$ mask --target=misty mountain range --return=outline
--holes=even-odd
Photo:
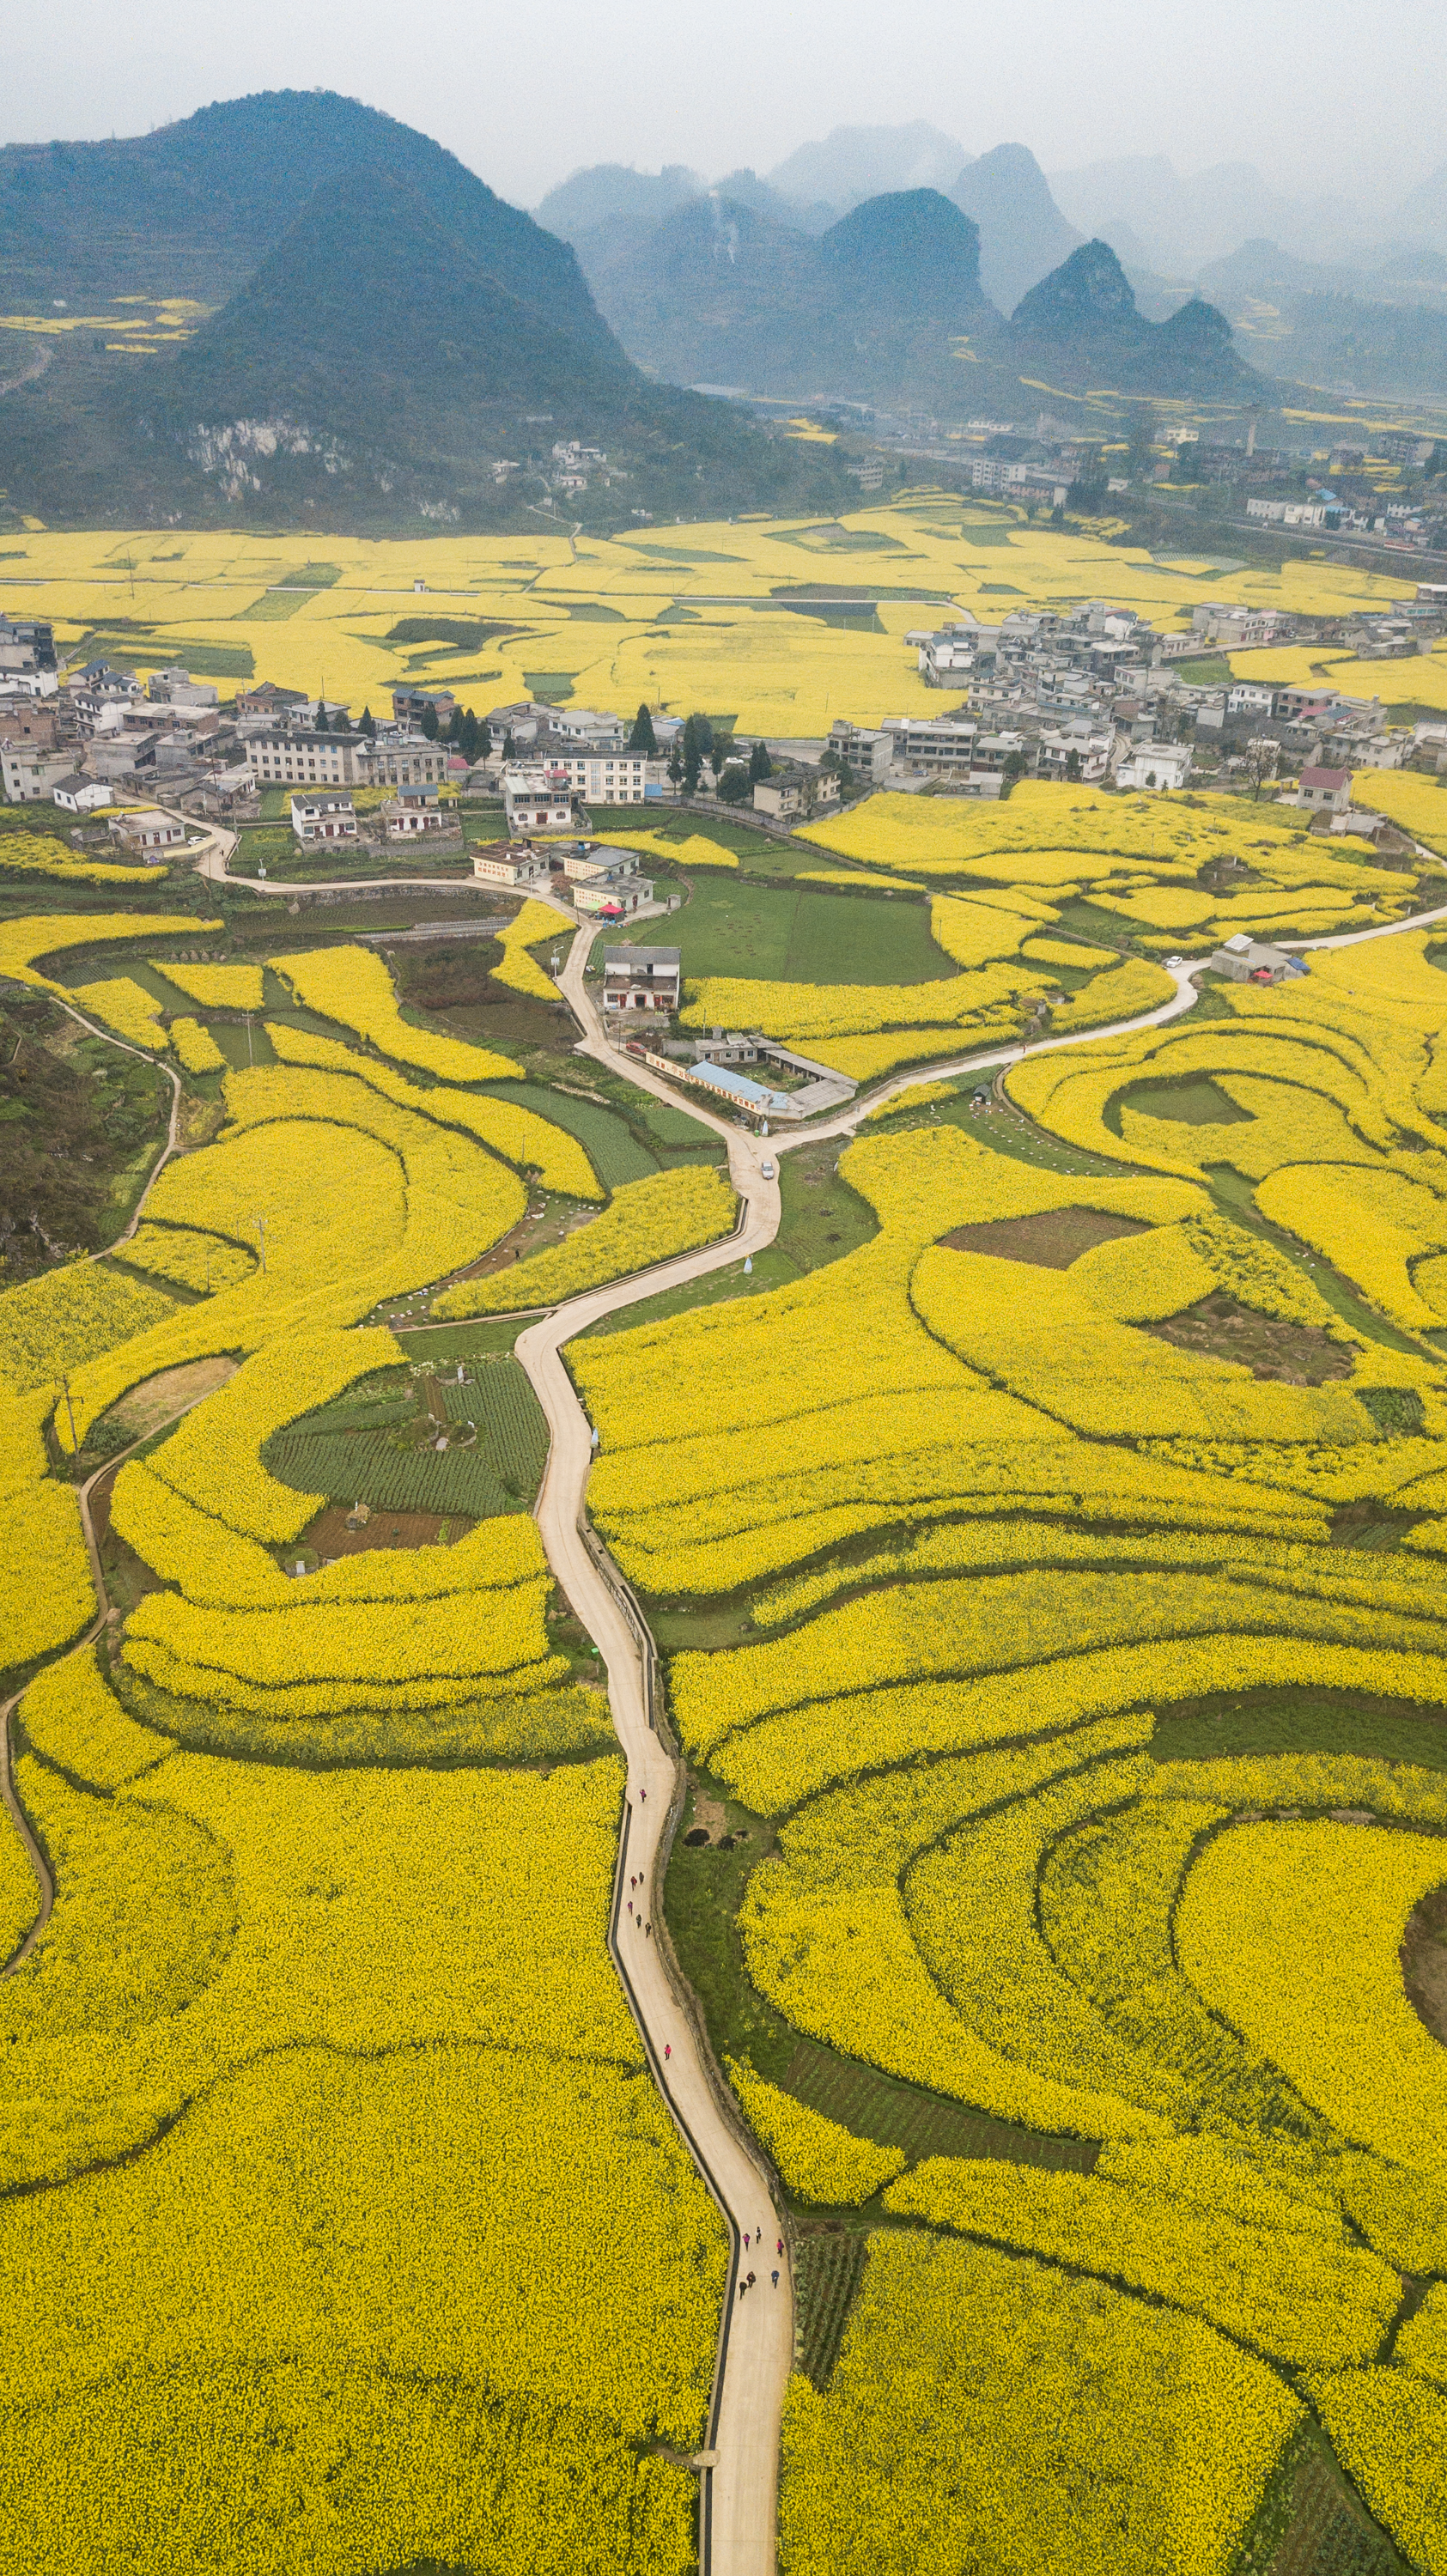
[[[1218,262],[1211,296],[1126,263],[1100,234],[1084,239],[1026,147],[1008,143],[972,160],[929,126],[839,131],[762,178],[741,169],[709,189],[681,165],[652,176],[605,165],[574,175],[533,216],[505,203],[456,157],[396,120],[329,92],[274,92],[217,105],[140,138],[0,149],[0,310],[35,321],[9,335],[0,387],[0,510],[57,524],[500,525],[573,507],[558,455],[570,439],[597,449],[586,480],[592,518],[838,510],[855,494],[842,452],[782,436],[711,387],[933,408],[952,418],[1033,416],[1043,388],[1090,391],[1095,419],[1124,421],[1137,398],[1181,397],[1229,411],[1268,408],[1345,367],[1383,388],[1444,366],[1443,256],[1421,248],[1383,253],[1377,301],[1353,294],[1350,271],[1253,239]]]
[[[572,244],[605,315],[643,366],[684,381],[743,382],[764,393],[778,378],[759,372],[758,352],[787,338],[788,279],[811,274],[806,248],[862,204],[889,194],[935,191],[979,226],[979,286],[1002,317],[1089,238],[1116,252],[1145,320],[1163,324],[1195,296],[1227,313],[1241,360],[1271,375],[1343,390],[1447,398],[1447,166],[1371,220],[1343,198],[1294,199],[1273,188],[1249,163],[1225,164],[1184,179],[1164,157],[1134,157],[1046,175],[1026,146],[1005,143],[977,158],[928,122],[894,127],[847,127],[801,147],[764,177],[738,169],[711,183],[679,164],[654,177],[610,164],[576,173],[542,200],[537,219]],[[818,387],[843,386],[850,369],[830,362],[846,318],[794,340]],[[761,292],[771,253],[776,309],[739,328],[740,261]],[[679,309],[683,288],[715,307],[709,328]]]

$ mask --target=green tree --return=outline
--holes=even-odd
[[[1025,754],[1019,750],[1013,750],[1006,755],[1002,771],[1002,797],[1007,797],[1017,780],[1023,775],[1026,765]]]
[[[709,758],[716,780],[721,777],[724,767],[735,756],[733,741],[727,737],[716,736],[710,749]]]
[[[648,703],[644,701],[640,703],[629,737],[628,748],[631,752],[640,752],[651,758],[656,757],[658,748]]]
[[[730,806],[738,806],[748,801],[752,793],[747,770],[742,761],[732,760],[723,769],[718,779],[717,791],[720,801]]]
[[[668,775],[677,797],[679,788],[685,776],[685,768],[676,742],[668,764]]]
[[[748,771],[749,781],[752,786],[772,776],[773,765],[764,741],[760,738],[754,744],[750,757]]]
[[[358,733],[370,740],[375,739],[376,725],[369,706],[365,705],[358,723]]]
[[[1152,452],[1157,436],[1157,421],[1149,406],[1136,406],[1129,418],[1127,450],[1127,471],[1134,480],[1144,479],[1151,470]]]
[[[430,742],[437,742],[440,732],[440,723],[435,703],[429,698],[424,704],[420,721],[421,733]]]
[[[701,728],[708,721],[691,713],[685,723],[682,746],[683,775],[687,794],[691,797],[697,792],[704,756],[708,747],[701,737]]]
[[[349,735],[351,731],[350,721],[345,706],[339,705],[330,710],[329,729],[339,735]]]
[[[1081,776],[1081,764],[1079,751],[1073,749],[1067,753],[1065,768],[1065,778],[1068,783],[1078,783]]]

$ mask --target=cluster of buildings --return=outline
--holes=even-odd
[[[1424,652],[1447,630],[1447,586],[1423,583],[1414,601],[1338,619],[1326,636],[1281,612],[1212,601],[1194,606],[1190,632],[1163,633],[1133,609],[1098,599],[1067,610],[1020,610],[987,624],[961,610],[949,626],[907,635],[926,685],[959,693],[960,704],[940,718],[890,717],[874,728],[835,721],[832,746],[869,783],[906,791],[939,782],[975,795],[998,795],[1006,779],[1020,775],[1134,787],[1179,788],[1203,759],[1254,766],[1259,775],[1305,763],[1395,766],[1425,747],[1391,723],[1384,702],[1313,683],[1305,687],[1199,677],[1202,662],[1294,640],[1340,643],[1346,652],[1384,659]]]

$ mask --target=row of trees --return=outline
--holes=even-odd
[[[681,738],[674,744],[667,771],[673,785],[691,797],[698,792],[706,768],[712,772],[714,791],[724,803],[741,804],[750,799],[754,785],[771,775],[773,767],[765,742],[757,739],[747,751],[703,713],[695,712],[687,717]],[[656,757],[658,748],[649,709],[641,704],[630,737],[630,747]]]
[[[491,734],[487,719],[479,719],[473,710],[455,706],[444,729],[435,706],[430,700],[424,707],[420,720],[420,731],[429,742],[441,740],[459,751],[470,762],[486,756],[491,747]],[[318,701],[318,730],[335,735],[357,734],[374,740],[377,728],[369,706],[365,706],[354,730],[344,706]]]

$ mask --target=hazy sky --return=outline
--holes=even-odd
[[[142,132],[215,99],[280,86],[336,88],[386,110],[440,139],[505,196],[531,205],[557,180],[584,163],[685,161],[711,177],[744,163],[765,171],[801,142],[840,124],[930,119],[975,154],[1004,139],[1028,142],[1048,169],[1136,152],[1165,152],[1187,171],[1226,157],[1254,159],[1279,185],[1391,202],[1447,157],[1447,64],[1442,0],[1318,0],[1309,12],[1271,0],[922,0],[898,15],[873,0],[735,0],[725,11],[693,0],[551,0],[528,9],[443,0],[411,12],[373,0],[165,0],[68,0],[63,12],[11,7],[4,38],[0,141]]]

